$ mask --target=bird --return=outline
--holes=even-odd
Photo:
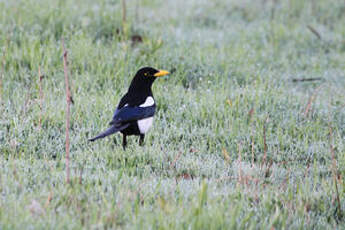
[[[169,74],[169,72],[165,70],[160,70],[150,67],[143,67],[138,70],[131,82],[128,91],[121,99],[115,110],[113,117],[109,125],[110,127],[93,138],[89,139],[91,142],[108,136],[118,132],[122,132],[122,145],[123,149],[126,149],[127,143],[127,136],[134,135],[139,136],[139,144],[141,147],[144,143],[145,135],[151,127],[153,122],[153,118],[156,110],[156,104],[152,92],[152,83],[158,78]]]

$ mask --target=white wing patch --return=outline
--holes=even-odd
[[[137,121],[140,133],[143,134],[144,134],[151,128],[153,121],[153,117],[147,117],[149,118],[142,119]],[[153,97],[149,96],[150,97],[147,97],[144,103],[139,106],[140,107],[147,107],[151,106],[155,104]]]
[[[149,96],[150,97],[147,97],[144,103],[139,106],[140,107],[148,107],[154,105],[155,102],[154,101],[153,97]]]
[[[140,133],[143,134],[144,134],[149,130],[152,125],[153,121],[153,117],[147,117],[149,118],[142,119],[137,121]]]

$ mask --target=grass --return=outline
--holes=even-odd
[[[345,135],[345,6],[343,1],[310,0],[269,1],[207,0],[181,1],[127,1],[126,22],[122,23],[122,2],[109,0],[91,1],[14,0],[0,2],[0,78],[0,229],[100,229],[104,228],[135,229],[344,229],[344,213]],[[116,105],[128,86],[133,75],[142,65],[171,70],[172,75],[156,82],[153,90],[158,106],[158,112],[144,147],[138,146],[137,139],[131,137],[128,150],[122,151],[120,134],[94,143],[88,143],[87,139],[106,127]],[[71,108],[70,151],[71,183],[65,184],[65,91],[61,44],[63,36],[68,53],[72,95],[74,103]],[[41,115],[40,98],[39,67],[43,78],[41,82],[43,98]],[[130,38],[139,34],[143,41],[133,45]],[[300,82],[292,79],[322,78],[316,81]],[[332,160],[332,150],[337,166],[335,171]],[[335,180],[340,196],[336,197]],[[339,197],[341,210],[337,208]],[[332,139],[328,138],[331,127]]]

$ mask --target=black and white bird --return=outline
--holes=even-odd
[[[169,74],[169,72],[164,70],[159,70],[149,67],[144,67],[139,70],[134,77],[126,94],[121,99],[114,113],[112,121],[109,123],[110,127],[106,130],[88,141],[93,141],[110,135],[120,131],[123,135],[123,140],[122,145],[125,150],[127,143],[126,137],[130,135],[136,135],[140,136],[139,140],[139,144],[143,146],[145,135],[152,125],[155,112],[156,106],[152,92],[151,87],[156,78]]]

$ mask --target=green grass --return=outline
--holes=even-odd
[[[122,30],[121,1],[109,0],[92,1],[88,0],[22,0],[0,1],[0,98],[0,229],[234,229],[340,229],[345,227],[345,219],[339,215],[333,176],[330,142],[333,146],[339,174],[338,186],[341,208],[345,216],[345,86],[345,6],[342,0],[327,1],[297,0],[282,1],[198,0],[186,1],[140,0],[136,14],[136,1],[127,1],[127,22]],[[158,108],[153,128],[147,136],[144,147],[138,146],[137,138],[131,137],[127,151],[122,151],[120,134],[91,144],[86,140],[106,127],[120,98],[125,92],[135,72],[142,66],[151,66],[172,71],[170,76],[155,82],[153,89]],[[71,109],[71,185],[65,184],[65,94],[61,44],[61,37],[64,37],[68,53],[73,98],[75,102]],[[38,73],[39,65],[44,76],[42,84],[44,99],[43,103],[42,130],[37,129],[40,115]],[[133,46],[130,41],[131,35],[142,35],[143,42]],[[322,78],[312,82],[292,82],[296,78]],[[307,28],[308,24],[320,34],[321,40]],[[306,117],[305,112],[311,96],[315,95]],[[329,126],[334,136],[329,140]],[[264,139],[264,126],[266,131],[266,151]]]

